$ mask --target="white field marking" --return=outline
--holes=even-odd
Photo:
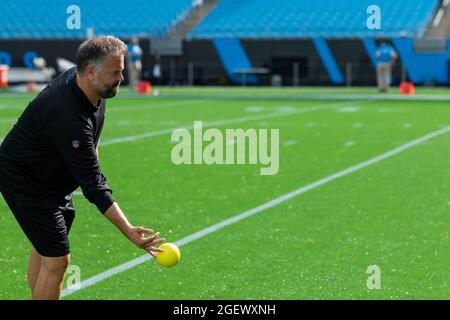
[[[207,102],[211,102],[208,100],[189,100],[187,101],[177,101],[164,103],[153,105],[152,104],[148,105],[144,105],[142,104],[134,106],[126,107],[121,106],[109,107],[107,105],[107,113],[112,112],[124,112],[132,110],[149,110],[163,108],[167,108],[181,106],[187,106],[197,104],[202,104]]]
[[[386,113],[403,112],[407,112],[407,110],[405,109],[386,108],[378,108],[377,111],[381,113]]]
[[[0,110],[17,109],[21,109],[23,110],[27,107],[25,106],[19,106],[7,104],[0,104]]]
[[[131,120],[120,120],[114,123],[117,125],[120,126],[126,126],[131,124],[132,123]]]
[[[299,188],[247,211],[243,212],[197,232],[173,243],[180,247],[199,239],[235,223],[283,203],[300,195],[355,172],[401,153],[424,142],[444,134],[450,131],[450,125],[408,142],[398,147],[353,166],[323,178],[307,185]],[[115,275],[123,272],[147,261],[153,258],[148,254],[147,254],[105,271],[86,280],[82,281],[78,289],[64,289],[62,292],[62,297],[70,295],[82,289],[93,285]]]
[[[248,106],[250,107],[246,107],[245,110],[247,112],[261,112],[265,110],[265,107],[261,106]]]
[[[107,106],[107,113],[114,112],[124,112],[132,110],[143,110],[141,109],[148,110],[162,108],[167,108],[181,106],[187,106],[195,104],[202,104],[211,101],[209,100],[190,100],[186,101],[180,101],[170,102],[158,104],[143,105],[143,104],[128,107],[118,106],[110,107],[112,106]],[[19,109],[24,110],[27,106],[19,106],[3,104],[0,104],[0,110],[7,109]]]
[[[295,111],[291,112],[280,112],[264,114],[252,116],[247,116],[238,118],[222,120],[207,122],[203,122],[202,128],[215,127],[222,126],[230,124],[234,124],[252,121],[277,117],[283,117],[291,115],[303,113],[323,110],[336,108],[348,103],[338,103],[336,104],[322,104],[317,106],[301,108]],[[180,128],[184,128],[189,130],[193,129],[193,125],[187,125],[183,126],[170,128],[147,132],[141,134],[128,136],[124,137],[115,138],[103,141],[99,145],[104,146],[112,145],[120,143],[129,142],[162,135],[171,134],[175,130]]]
[[[294,140],[290,140],[283,142],[284,147],[285,146],[289,146],[294,145],[298,143],[298,141]]]
[[[282,112],[291,112],[296,110],[297,108],[293,106],[279,106],[281,107],[277,107],[276,110]]]
[[[237,141],[235,140],[228,140],[227,143],[228,145],[232,145],[237,144]]]
[[[142,104],[128,107],[118,106],[110,107],[112,106],[107,106],[107,112],[118,112],[134,110],[148,110],[161,108],[165,108],[181,106],[187,106],[195,104],[202,104],[211,101],[207,100],[190,100],[186,101],[179,101],[157,104],[144,105]],[[7,109],[20,109],[24,110],[26,106],[18,106],[12,105],[0,104],[0,110]]]
[[[346,147],[349,147],[354,145],[357,143],[355,141],[351,140],[352,141],[347,141],[345,144]]]
[[[119,126],[126,126],[145,125],[153,124],[156,123],[150,120],[120,120],[116,121],[109,121],[109,122]],[[176,123],[176,121],[170,120],[166,121],[158,121],[157,124],[164,125],[175,125]]]
[[[150,120],[118,120],[116,121],[109,121],[109,123],[119,126],[128,126],[145,125],[154,124],[154,122]]]
[[[339,112],[346,113],[351,113],[360,111],[360,108],[358,107],[353,106],[350,106],[346,107],[340,108],[335,111]]]
[[[11,123],[18,120],[18,118],[0,118],[0,122],[5,123]]]
[[[164,125],[175,125],[176,123],[176,121],[172,120],[167,120],[163,121],[159,121],[159,124]]]

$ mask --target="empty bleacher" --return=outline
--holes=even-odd
[[[161,37],[191,10],[192,0],[169,0],[165,1],[155,0],[133,0],[129,1],[117,0],[100,1],[86,0],[69,1],[63,0],[0,0],[0,39],[41,39],[50,38],[69,39],[86,38],[88,28],[93,28],[94,34],[109,34],[121,37],[142,36],[152,36]],[[66,9],[72,4],[79,6],[81,15],[81,28],[73,30],[68,29],[66,22],[70,15]]]
[[[445,39],[450,37],[450,0],[444,0],[441,7],[437,13],[431,25],[428,29],[425,35],[428,38],[436,38]]]
[[[226,38],[230,37],[251,38],[287,38],[310,37],[349,38],[371,36],[379,37],[422,36],[439,4],[439,0],[281,0],[221,0],[216,8],[188,35],[192,38]],[[381,12],[381,30],[369,30],[366,23],[369,16],[366,9],[373,4],[380,6]]]

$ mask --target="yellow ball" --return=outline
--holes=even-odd
[[[158,247],[164,250],[164,252],[156,252],[155,255],[155,260],[162,266],[167,267],[171,267],[175,265],[180,261],[181,255],[179,248],[175,245],[171,243],[165,243]]]

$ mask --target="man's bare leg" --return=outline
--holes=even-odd
[[[60,299],[61,289],[64,278],[65,273],[70,261],[70,255],[60,257],[45,257],[41,256],[41,264],[39,274],[33,290],[32,295],[33,300],[56,300]]]
[[[28,282],[29,286],[33,292],[33,290],[39,274],[41,263],[41,257],[35,249],[34,247],[33,247],[30,255],[28,273]]]

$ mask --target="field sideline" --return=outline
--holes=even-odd
[[[450,140],[448,130],[450,115],[448,89],[419,89],[416,97],[403,97],[394,92],[383,97],[371,88],[340,89],[326,88],[286,89],[225,88],[183,89],[159,88],[159,97],[145,97],[123,90],[118,97],[109,101],[107,115],[100,148],[101,165],[116,198],[132,223],[155,228],[170,242],[181,241],[182,261],[174,269],[163,269],[150,259],[142,259],[143,251],[136,249],[78,193],[74,195],[77,215],[71,234],[72,264],[80,267],[83,282],[136,258],[136,265],[75,292],[65,291],[66,299],[450,299],[450,258],[449,224],[450,178]],[[276,176],[260,176],[258,165],[173,165],[170,157],[171,149],[170,134],[176,127],[192,128],[194,120],[202,120],[207,126],[223,130],[227,128],[271,128],[280,130],[280,170]],[[30,245],[0,196],[1,245],[0,258],[0,299],[29,299],[30,293],[25,280]],[[4,137],[32,96],[25,94],[0,93],[0,141]],[[367,267],[378,265],[381,271],[381,289],[371,291],[367,286]]]

